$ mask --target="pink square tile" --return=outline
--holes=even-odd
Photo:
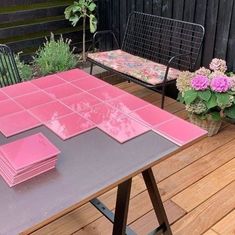
[[[12,167],[15,171],[19,171],[25,169],[33,164],[37,163],[55,156],[59,154],[61,152],[41,133],[39,133],[34,135],[26,137],[4,145],[0,146],[0,150],[3,154],[3,161],[8,162]]]
[[[23,106],[23,107],[27,109],[40,105],[48,103],[54,100],[49,96],[49,95],[42,91],[40,91],[26,95],[14,98],[16,102]]]
[[[121,143],[123,143],[140,135],[150,130],[151,129],[147,127],[132,119],[128,117],[121,117],[123,118],[115,119],[111,119],[110,121],[102,123],[103,124],[98,125],[99,128],[106,133]]]
[[[116,109],[106,104],[102,103],[97,105],[96,105],[89,109],[81,112],[80,113],[83,117],[95,123],[95,124],[99,124],[103,123],[108,122],[112,119],[116,119],[121,117],[122,115],[123,117],[123,113],[122,113]]]
[[[110,85],[108,85],[98,88],[90,90],[89,93],[90,93],[95,96],[104,101],[106,101],[120,96],[124,94],[127,94],[123,91],[122,90]]]
[[[0,118],[0,130],[6,137],[10,137],[11,136],[30,129],[38,126],[41,125],[41,122],[39,121],[29,113],[26,111],[23,111],[8,115]]]
[[[73,69],[71,70],[59,73],[56,75],[58,76],[65,80],[69,82],[80,79],[82,79],[87,76],[89,75],[89,74],[79,69]]]
[[[77,87],[82,89],[86,91],[96,88],[101,87],[106,85],[108,84],[92,76],[89,76],[83,79],[79,80],[78,80],[71,82],[71,83]]]
[[[152,105],[148,105],[131,113],[130,116],[140,121],[145,123],[150,126],[155,126],[167,121],[175,117],[175,116],[157,107]]]
[[[33,84],[42,89],[44,89],[54,86],[56,86],[65,82],[65,81],[56,75],[47,75],[49,76],[42,77],[31,81]]]
[[[46,89],[45,90],[48,94],[54,98],[61,99],[72,95],[81,93],[83,91],[78,88],[68,83],[66,83]]]
[[[128,94],[126,94],[124,95],[119,97],[111,100],[107,102],[110,104],[110,105],[122,111],[123,112],[128,114],[128,113],[132,112],[132,111],[148,105],[149,105],[149,103],[132,95]]]
[[[17,104],[17,103],[12,100],[5,100],[0,102],[0,117],[11,114],[18,112],[23,110],[24,109]]]
[[[62,102],[68,106],[74,111],[76,112],[80,112],[83,110],[88,109],[93,106],[99,103],[101,103],[102,102],[93,96],[85,92],[80,94],[79,94],[68,97],[61,100],[61,102]]]
[[[72,112],[73,111],[66,106],[57,101],[53,101],[55,102],[47,103],[48,104],[38,106],[31,109],[30,108],[30,112],[42,122],[46,122],[52,120],[58,119],[60,117],[68,114]]]
[[[38,88],[30,82],[23,82],[21,83],[20,83],[5,87],[1,89],[2,91],[10,97],[15,97],[20,96],[37,91],[40,89]]]
[[[46,123],[46,126],[50,129],[60,137],[64,140],[65,140],[72,137],[82,133],[91,129],[95,127],[94,124],[75,113],[73,113],[55,120]]]
[[[2,88],[1,87],[0,94],[0,102],[4,100],[6,100],[10,98],[5,94],[2,92]]]
[[[168,138],[177,144],[182,145],[184,145],[194,140],[207,134],[208,133],[204,130],[182,119],[175,117],[177,118],[168,121],[164,123],[153,128],[155,131],[161,134],[167,138]]]

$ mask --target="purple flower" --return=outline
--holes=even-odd
[[[208,80],[207,76],[200,75],[196,75],[196,76],[192,78],[191,83],[192,87],[196,90],[204,90],[208,88],[209,84],[209,78]]]
[[[230,89],[231,85],[229,78],[226,76],[219,75],[219,76],[214,77],[212,80],[210,85],[212,90],[216,92],[223,93],[221,92],[226,92]]]

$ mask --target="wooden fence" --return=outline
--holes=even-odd
[[[235,0],[99,0],[100,9],[100,13],[103,17],[102,22],[102,29],[108,28],[113,30],[121,43],[124,35],[128,14],[133,11],[139,11],[177,19],[198,23],[204,25],[206,31],[204,44],[203,45],[202,52],[199,59],[199,64],[206,66],[208,65],[212,58],[216,57],[221,58],[226,60],[230,71],[235,71]]]

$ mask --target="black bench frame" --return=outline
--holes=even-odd
[[[115,35],[111,30],[99,31],[94,34],[93,39],[93,49],[95,47],[98,37],[104,36],[108,34],[112,36],[114,45],[118,48],[133,55],[138,56],[165,65],[166,67],[164,78],[161,84],[153,85],[135,78],[122,73],[98,62],[88,57],[88,59],[91,63],[90,73],[92,74],[94,64],[99,66],[109,71],[111,71],[119,75],[125,79],[136,83],[155,91],[162,93],[161,107],[164,108],[165,89],[168,84],[176,82],[174,81],[167,80],[169,69],[172,67],[181,70],[188,70],[192,71],[195,69],[197,61],[201,48],[204,37],[205,31],[203,26],[198,24],[172,19],[148,14],[137,12],[132,12],[129,16],[125,33],[121,48],[119,46],[118,41]]]

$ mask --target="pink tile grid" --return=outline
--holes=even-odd
[[[64,80],[69,82],[85,78],[85,77],[89,76],[89,74],[79,69],[73,69],[71,70],[55,74]]]
[[[2,117],[0,117],[0,130],[6,137],[10,137],[11,136],[36,127],[40,125],[42,123],[28,112],[24,110],[25,111],[22,111],[15,113]]]
[[[124,115],[123,113],[107,104],[103,103],[101,103],[96,105],[91,108],[80,112],[80,115],[96,124],[97,125],[99,125],[103,123],[107,123],[111,121],[113,119],[117,119]]]
[[[55,86],[45,89],[44,91],[48,94],[53,98],[56,99],[60,99],[76,94],[78,94],[84,92],[80,89],[68,83],[64,83],[57,86]]]
[[[70,83],[74,85],[77,87],[86,91],[88,91],[92,89],[102,87],[106,85],[107,85],[107,83],[102,81],[101,80],[96,78],[92,76],[89,76],[83,79],[77,80]]]
[[[2,93],[2,89],[1,87],[0,94],[0,102],[6,100],[10,98],[3,92]]]
[[[18,104],[22,105],[25,109],[29,109],[33,107],[48,103],[53,101],[53,98],[46,93],[42,91],[37,91],[39,92],[36,92],[26,95],[14,98],[14,99]]]
[[[84,92],[79,94],[78,94],[61,99],[61,102],[68,106],[69,107],[75,112],[80,112],[84,110],[88,109],[95,105],[102,102],[100,100],[86,92]]]
[[[86,119],[80,116],[79,114],[74,113],[68,115],[49,122],[45,124],[45,125],[55,133],[61,138],[64,140],[65,140],[72,137],[82,133],[89,130],[93,128],[95,128],[95,126],[93,123]]]
[[[54,157],[60,153],[60,152],[42,133],[38,133],[15,141],[4,145],[0,146],[0,150],[3,156],[2,160],[11,166],[11,167],[14,171],[19,173],[20,172],[31,167],[34,164],[36,164],[51,158]]]
[[[24,95],[38,91],[39,89],[38,87],[34,85],[30,82],[24,82],[20,83],[5,87],[1,88],[2,93],[3,92],[10,97],[15,97]]]
[[[59,85],[65,83],[65,81],[58,76],[54,74],[55,75],[50,75],[36,79],[32,80],[31,83],[42,89],[43,89]]]
[[[0,104],[0,117],[1,117],[11,114],[21,111],[23,111],[23,108],[14,101],[9,99],[7,100],[1,101]]]
[[[176,117],[172,114],[157,107],[152,105],[149,105],[144,107],[134,111],[135,112],[130,113],[130,116],[135,119],[146,124],[151,127],[162,124],[163,123]]]
[[[33,114],[33,115],[43,123],[55,120],[62,116],[64,116],[73,112],[73,111],[63,104],[58,101],[53,101],[53,102],[41,105],[28,110]]]
[[[202,129],[197,126],[190,123],[182,119],[176,117],[173,119],[169,120],[166,122],[153,128],[153,130],[170,140],[177,144],[181,146],[185,145],[190,142],[199,138],[200,137],[204,136],[208,133],[206,131]]]
[[[112,99],[123,95],[127,93],[123,91],[122,90],[115,87],[111,85],[107,85],[105,86],[90,90],[89,93],[95,96],[101,100],[103,101],[107,101]]]
[[[126,94],[114,99],[108,101],[109,104],[123,112],[127,114],[128,114],[137,109],[143,108],[144,107],[148,105],[149,105],[149,103],[141,99],[129,94]]]
[[[124,115],[117,119],[110,119],[109,121],[101,123],[98,127],[107,134],[121,143],[123,143],[140,135],[146,133],[144,132],[150,131],[150,127],[145,126],[129,117],[128,117]]]

